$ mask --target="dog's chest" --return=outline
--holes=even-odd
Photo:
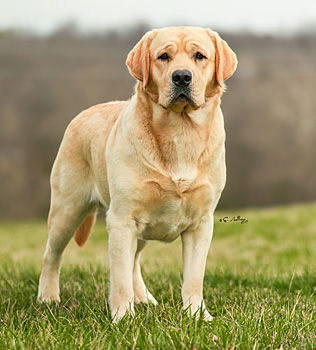
[[[211,187],[207,181],[194,182],[181,178],[170,181],[149,181],[148,183],[150,196],[145,200],[142,214],[139,218],[139,226],[140,238],[148,240],[157,240],[169,242],[174,240],[184,231],[188,228],[197,225],[202,218],[209,212],[209,207],[213,197]]]

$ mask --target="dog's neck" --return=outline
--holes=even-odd
[[[133,107],[138,111],[132,115],[140,117],[139,123],[142,129],[140,132],[142,136],[140,141],[143,145],[144,156],[152,161],[154,160],[155,164],[151,164],[151,168],[157,168],[159,171],[172,176],[180,176],[197,171],[209,151],[212,134],[212,127],[220,102],[219,96],[209,99],[204,106],[196,110],[188,108],[184,109],[181,113],[164,109],[149,97],[149,96],[141,87],[141,83],[137,87],[137,94],[133,97],[132,102]],[[150,157],[146,157],[146,152],[151,152]]]

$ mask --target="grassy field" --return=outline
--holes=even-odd
[[[91,237],[84,249],[78,248],[73,241],[66,250],[61,275],[61,304],[48,306],[36,303],[37,286],[47,234],[45,221],[0,223],[0,348],[9,349],[217,349],[316,349],[316,204],[303,205],[265,209],[240,210],[231,212],[217,212],[214,236],[208,259],[204,287],[204,294],[208,308],[215,319],[210,323],[190,319],[181,309],[181,240],[167,245],[153,241],[143,253],[143,275],[148,287],[159,302],[159,306],[136,306],[136,318],[125,318],[117,325],[112,324],[107,303],[108,287],[107,237],[104,224],[101,220],[95,227]],[[219,222],[224,217],[232,218],[239,215],[249,223],[231,222]]]

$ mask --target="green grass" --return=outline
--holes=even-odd
[[[107,239],[104,222],[99,221],[84,249],[80,249],[73,242],[66,248],[61,276],[61,305],[48,305],[36,304],[37,285],[47,236],[46,225],[43,221],[0,223],[0,348],[7,349],[213,349],[280,349],[316,349],[316,204],[296,206],[226,212],[217,212],[213,242],[210,250],[204,284],[204,294],[208,308],[215,318],[211,324],[190,319],[181,309],[181,245],[180,240],[170,244],[152,242],[143,254],[143,275],[148,287],[159,302],[159,306],[137,306],[135,318],[126,317],[117,325],[112,324],[107,303],[108,287]],[[249,220],[247,224],[233,223],[220,223],[219,219],[225,216],[231,217],[239,215]]]

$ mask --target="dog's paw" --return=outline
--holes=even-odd
[[[150,292],[148,292],[148,301],[154,305],[155,306],[159,305],[158,304],[157,300],[154,298]]]
[[[213,318],[210,314],[207,309],[204,309],[203,312],[203,320],[209,322],[210,322],[214,319]]]
[[[112,319],[113,323],[117,324],[123,317],[128,315],[132,317],[134,317],[135,316],[134,307],[131,307],[129,304],[129,307],[120,307],[115,311],[111,312]]]
[[[204,301],[200,300],[195,300],[195,303],[189,303],[193,298],[189,299],[188,298],[184,304],[184,309],[188,314],[191,319],[191,317],[197,320],[202,319],[205,321],[210,322],[214,319],[213,318],[210,314],[205,305]]]
[[[60,299],[59,294],[50,293],[47,293],[43,294],[39,294],[37,298],[37,301],[43,303],[59,303],[60,301]]]
[[[135,293],[135,298],[134,296],[135,303],[146,303],[146,304],[150,303],[154,305],[154,306],[158,305],[158,303],[157,301],[150,292],[146,289],[146,291],[144,293],[140,294]]]

